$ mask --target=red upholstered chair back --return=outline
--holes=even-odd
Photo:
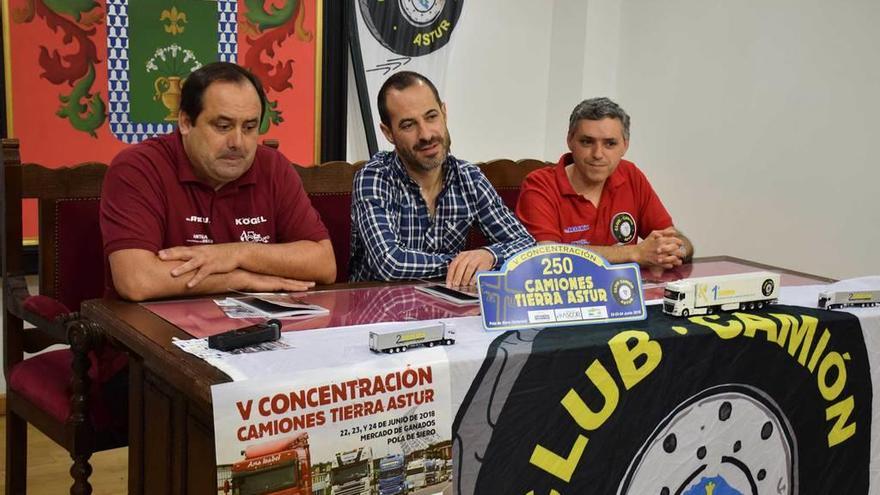
[[[82,164],[72,167],[49,168],[33,163],[18,164],[4,159],[4,173],[9,177],[6,186],[5,196],[9,203],[5,205],[5,273],[12,275],[23,275],[23,238],[21,220],[22,200],[36,200],[38,209],[39,259],[39,294],[64,304],[71,311],[77,311],[82,300],[101,297],[104,285],[103,252],[98,213],[102,181],[108,166],[97,163]],[[12,151],[12,141],[4,141],[4,154]],[[17,145],[14,150],[17,155]]]
[[[528,174],[535,170],[548,166],[552,167],[553,163],[530,159],[519,160],[515,162],[508,159],[499,159],[483,163],[479,165],[481,169],[495,188],[505,205],[513,212],[516,206],[519,196],[521,183]],[[487,241],[478,228],[474,226],[469,235],[467,249],[475,249],[486,245]]]
[[[41,226],[54,227],[50,233],[47,228],[42,229],[40,236],[40,244],[41,274],[46,274],[40,278],[40,292],[59,301],[72,310],[78,310],[81,302],[87,299],[102,297],[104,286],[103,247],[99,222],[99,197],[92,198],[63,198],[40,201]]]
[[[309,196],[313,206],[318,212],[330,233],[330,237],[334,250],[337,268],[337,282],[346,282],[348,278],[348,267],[350,255],[350,242],[351,222],[350,218],[352,185],[355,172],[363,166],[364,162],[351,163],[339,161],[321,164],[308,168],[296,167],[302,179],[304,188]]]

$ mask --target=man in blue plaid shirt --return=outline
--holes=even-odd
[[[451,142],[446,123],[446,108],[435,87],[427,78],[414,72],[402,71],[391,76],[383,85],[378,95],[378,106],[383,134],[395,147],[394,152],[380,151],[355,175],[352,202],[352,243],[350,267],[350,280],[403,280],[445,276],[447,286],[472,285],[478,271],[497,268],[512,254],[534,245],[535,241],[505,205],[493,187],[477,166],[449,155]],[[470,227],[476,223],[490,244],[480,249],[464,251]]]

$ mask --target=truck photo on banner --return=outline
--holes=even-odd
[[[7,111],[6,120],[9,136],[20,140],[22,161],[57,167],[89,162],[109,163],[124,146],[173,130],[177,120],[181,87],[190,71],[215,60],[237,62],[252,71],[264,84],[269,103],[261,128],[262,138],[278,139],[281,151],[293,162],[308,165],[319,161],[322,2],[317,0],[205,0],[2,0],[5,14],[4,34]],[[36,237],[32,208],[25,213],[26,237]]]
[[[435,348],[420,353],[417,365],[411,357],[387,356],[343,368],[314,369],[309,378],[280,377],[274,380],[246,380],[212,386],[219,494],[257,494],[281,493],[294,495],[331,494],[359,495],[417,493],[431,494],[451,491],[452,460],[450,378],[449,365],[444,350]]]
[[[346,0],[353,65],[369,151],[371,155],[381,149],[391,149],[380,130],[376,99],[379,90],[388,76],[399,70],[415,71],[425,76],[434,83],[442,96],[450,46],[454,41],[454,32],[460,21],[464,0]]]

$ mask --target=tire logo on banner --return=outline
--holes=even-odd
[[[611,230],[614,237],[620,244],[628,244],[635,238],[636,232],[636,228],[635,221],[632,215],[626,212],[617,213],[612,219],[611,224]]]
[[[700,494],[740,494],[759,493],[796,494],[797,471],[796,444],[789,422],[773,399],[754,387],[732,384],[706,390],[680,404],[655,430],[639,451],[629,468],[618,492],[622,494],[665,493]],[[680,466],[674,471],[679,475],[679,479],[659,487],[658,482],[671,465]],[[730,425],[735,422],[749,425],[751,429],[738,429]],[[699,445],[695,452],[682,447],[686,445]]]
[[[463,0],[392,0],[378,1],[360,0],[359,4],[364,21],[375,39],[390,51],[400,55],[415,57],[429,54],[441,48],[447,44],[461,12]]]

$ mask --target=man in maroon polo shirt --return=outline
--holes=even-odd
[[[689,239],[674,227],[672,219],[644,174],[634,163],[623,159],[629,143],[630,117],[619,105],[607,98],[594,98],[582,101],[571,113],[567,141],[569,151],[560,158],[557,166],[534,171],[524,180],[516,209],[517,216],[539,243],[567,243],[584,245],[613,263],[635,262],[658,271],[680,265],[693,256],[693,246]]]
[[[103,185],[100,217],[107,267],[107,294],[135,301],[181,295],[224,292],[230,289],[260,291],[298,291],[335,280],[336,268],[328,232],[303,189],[299,176],[280,152],[258,144],[258,131],[267,100],[261,85],[251,73],[235,64],[219,62],[203,66],[188,77],[182,90],[178,129],[170,134],[146,140],[119,153],[110,166]]]

